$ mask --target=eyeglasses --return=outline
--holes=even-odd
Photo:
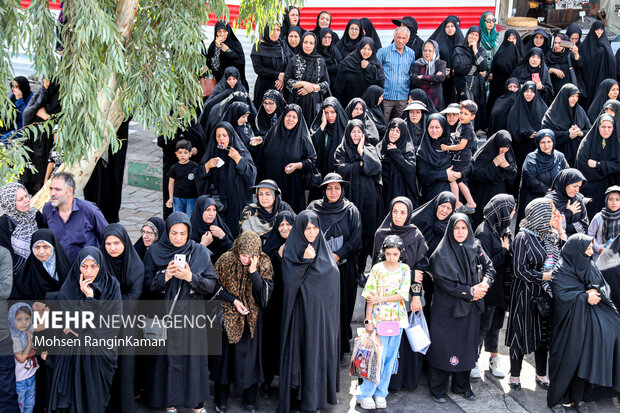
[[[494,17],[494,19],[485,19],[484,21],[487,23],[495,23],[497,21]]]
[[[350,26],[349,31],[353,31],[355,32],[360,31],[360,29],[356,27],[351,27]]]
[[[141,232],[142,235],[153,236],[155,235],[155,233],[151,231],[147,231],[143,230]]]

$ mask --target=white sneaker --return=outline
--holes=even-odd
[[[377,410],[378,409],[383,409],[387,408],[387,404],[386,399],[385,397],[375,396],[374,398]]]
[[[501,370],[501,363],[499,355],[494,357],[490,358],[489,365],[493,376],[501,379],[505,377],[505,375]]]
[[[363,399],[356,398],[356,402],[360,405],[362,409],[367,410],[372,410],[376,409],[375,401],[374,401],[372,397],[367,397]]]
[[[479,379],[481,378],[481,374],[479,369],[478,367],[478,363],[476,362],[475,366],[470,372],[470,378],[475,379]]]

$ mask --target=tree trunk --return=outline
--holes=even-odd
[[[111,73],[108,79],[107,84],[112,96],[118,96],[110,100],[102,90],[98,95],[98,105],[101,112],[100,117],[100,122],[110,122],[112,129],[106,128],[107,133],[103,144],[98,148],[88,147],[88,156],[84,157],[75,165],[62,164],[56,172],[68,172],[73,175],[76,183],[75,193],[81,193],[88,182],[97,162],[107,150],[111,140],[116,138],[116,132],[125,118],[120,106],[118,95],[122,92],[118,89],[118,79],[119,73]],[[116,11],[116,22],[123,44],[126,48],[130,40],[135,19],[137,15],[139,0],[119,0]],[[48,180],[32,199],[31,204],[41,211],[43,206],[50,198],[50,181]]]

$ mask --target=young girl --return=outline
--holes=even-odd
[[[379,323],[389,321],[398,321],[400,328],[398,334],[393,336],[379,336],[383,346],[381,371],[379,385],[364,378],[357,401],[363,409],[370,410],[377,408],[386,408],[386,401],[385,397],[388,393],[388,387],[392,372],[396,371],[398,351],[402,333],[402,329],[408,326],[407,309],[405,303],[408,298],[411,278],[409,265],[399,262],[404,248],[402,239],[396,235],[389,235],[384,240],[379,256],[379,262],[373,266],[362,294],[367,301],[365,327],[367,332],[372,333]]]
[[[13,348],[16,361],[15,365],[16,385],[20,410],[21,413],[32,413],[35,402],[35,374],[38,368],[34,354],[33,345],[32,316],[32,309],[27,303],[20,302],[11,306],[8,316],[11,335],[13,342]]]

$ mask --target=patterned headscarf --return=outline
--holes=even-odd
[[[16,243],[12,240],[14,247],[24,244],[25,248],[14,248],[15,253],[25,258],[29,256],[30,252],[29,247],[31,238],[34,232],[38,229],[36,221],[36,217],[37,209],[33,208],[26,212],[21,212],[16,209],[16,196],[17,192],[20,188],[26,190],[22,184],[16,183],[9,183],[0,188],[0,206],[9,217],[18,224],[12,234],[12,239],[16,238],[22,242]]]
[[[515,200],[513,196],[508,194],[498,194],[491,199],[483,209],[484,219],[495,234],[499,238],[509,226],[511,221],[510,216],[515,207]]]
[[[558,233],[549,225],[552,215],[553,207],[551,199],[541,198],[537,198],[530,202],[525,209],[525,215],[520,224],[520,229],[537,237],[543,241],[545,251],[549,255],[553,255],[554,263],[557,263],[560,257],[560,251],[558,247]]]
[[[620,232],[620,210],[614,211],[609,210],[608,202],[609,196],[613,193],[620,194],[620,186],[613,186],[608,188],[605,194],[605,207],[601,211],[601,213],[603,220],[602,230],[605,242],[610,239],[616,238]]]
[[[239,259],[240,254],[259,256],[257,271],[262,280],[270,280],[273,276],[273,270],[270,259],[262,250],[262,243],[260,237],[254,231],[245,231],[234,242],[231,249],[220,257],[215,264],[215,270],[219,283],[225,291],[239,299],[250,312],[245,316],[239,313],[233,303],[222,301],[224,323],[229,342],[234,344],[239,342],[243,334],[246,316],[251,339],[253,338],[259,310],[253,295],[253,286],[249,271],[249,266],[244,266]]]

